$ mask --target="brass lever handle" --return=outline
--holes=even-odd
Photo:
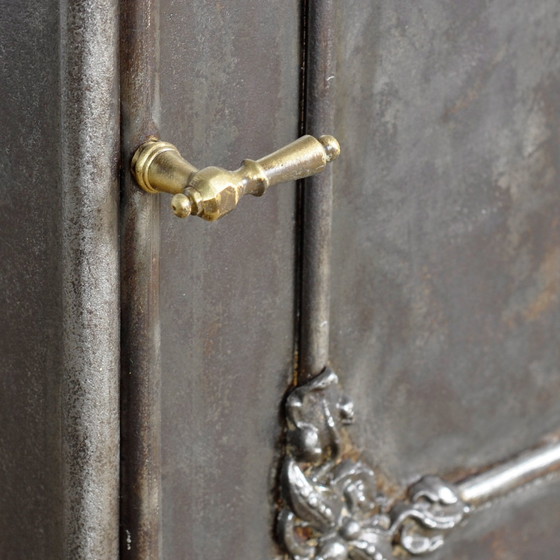
[[[175,214],[180,217],[186,217],[193,214],[210,221],[217,220],[234,209],[243,195],[248,194],[260,197],[271,185],[307,177],[323,171],[327,163],[337,158],[341,150],[339,144],[334,137],[327,135],[317,138],[307,135],[256,161],[245,159],[237,171],[229,171],[216,167],[207,167],[199,171],[183,158],[174,145],[154,139],[142,144],[136,151],[132,160],[132,172],[139,185],[149,193],[165,192],[173,194],[172,205]]]

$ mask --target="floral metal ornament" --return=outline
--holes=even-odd
[[[279,536],[286,550],[294,560],[391,560],[397,548],[415,555],[431,552],[442,546],[446,533],[457,525],[469,511],[455,487],[435,476],[428,476],[421,479],[408,490],[408,500],[393,503],[379,491],[374,471],[360,459],[346,429],[354,420],[353,402],[342,392],[336,373],[327,368],[323,373],[291,392],[286,401],[287,433],[287,446],[281,476],[283,508],[279,514],[278,522]]]

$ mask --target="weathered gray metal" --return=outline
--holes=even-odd
[[[226,558],[272,558],[278,551],[271,534],[274,517],[275,461],[281,429],[278,419],[280,403],[292,377],[294,325],[295,186],[287,184],[258,199],[242,200],[235,211],[216,222],[179,220],[163,207],[161,216],[162,482],[163,558],[219,560]],[[299,67],[299,1],[253,0],[217,3],[200,0],[184,2],[161,0],[161,136],[176,145],[189,160],[235,169],[245,157],[257,158],[298,137]]]
[[[310,2],[304,19],[299,1],[180,2],[164,0],[159,28],[157,1],[7,2],[0,18],[4,147],[0,154],[1,297],[0,492],[0,557],[29,560],[117,558],[119,298],[117,204],[119,47],[121,68],[123,209],[121,214],[122,356],[122,556],[130,559],[272,557],[278,553],[271,536],[281,424],[276,412],[292,377],[293,317],[301,312],[298,381],[308,379],[331,360],[361,414],[354,430],[382,491],[391,497],[427,471],[459,480],[536,442],[541,434],[556,429],[560,414],[558,277],[560,234],[559,164],[560,16],[555,0],[455,2],[451,0]],[[329,233],[331,206],[329,180],[306,187],[301,306],[294,310],[296,207],[294,188],[283,189],[239,209],[220,224],[180,224],[166,213],[160,225],[165,242],[159,255],[158,202],[143,195],[130,181],[127,162],[135,147],[159,129],[158,74],[162,81],[162,132],[194,160],[236,166],[247,154],[257,157],[298,136],[301,19],[306,21],[306,119],[309,132],[340,134],[343,153],[335,168],[333,230]],[[492,560],[535,557],[557,560],[560,493],[551,486],[532,484],[474,515],[432,558]],[[495,496],[504,466],[464,484],[465,492]],[[160,421],[159,256],[162,268],[163,417]],[[329,234],[332,241],[332,291],[328,290]],[[157,46],[160,40],[165,62],[158,73]],[[117,3],[122,16],[117,42]]]
[[[64,547],[62,557],[69,560],[114,560],[118,553],[119,469],[119,277],[118,273],[119,119],[117,46],[118,42],[118,2],[114,0],[79,0],[60,3],[61,101],[61,120],[60,135],[52,140],[61,146],[60,181],[62,204],[60,232],[62,239],[63,368],[61,372],[62,486]],[[50,161],[50,165],[57,166],[59,161]],[[19,558],[26,557],[22,548]],[[36,188],[41,188],[39,176]]]
[[[63,366],[62,355],[62,292],[60,167],[51,163],[60,159],[60,96],[59,25],[58,2],[24,0],[20,2],[4,2],[0,19],[1,48],[0,53],[0,126],[9,142],[4,142],[0,154],[0,313],[2,323],[0,329],[0,558],[39,560],[63,557],[63,526],[60,391]]]
[[[560,264],[559,116],[560,66],[557,2],[544,0],[531,6],[521,1],[464,2],[436,1],[419,4],[352,0],[340,6],[337,21],[337,109],[334,130],[344,151],[334,172],[333,255],[331,285],[331,361],[365,421],[356,423],[357,437],[380,472],[390,473],[392,485],[410,481],[427,472],[465,475],[533,446],[543,433],[557,431],[560,412],[558,271]],[[539,523],[529,522],[523,508],[508,511],[507,501],[473,518],[466,531],[449,539],[449,547],[435,558],[554,558],[560,522],[560,487],[552,487],[539,512]],[[541,490],[533,487],[524,493],[528,504]]]
[[[21,2],[5,4],[2,10],[2,129],[9,140],[2,151],[2,288],[2,426],[0,458],[0,557],[18,559],[113,559],[117,556],[119,451],[118,370],[119,345],[117,216],[119,123],[117,45],[117,1],[103,0],[96,2]]]

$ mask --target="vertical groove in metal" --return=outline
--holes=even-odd
[[[61,385],[64,531],[64,558],[70,560],[114,560],[118,554],[119,412],[118,170],[119,150],[118,63],[118,4],[117,0],[62,0],[60,4],[61,41],[61,176],[63,227],[63,332],[64,362]]]
[[[301,296],[298,382],[302,383],[322,370],[327,364],[329,351],[330,253],[333,189],[332,169],[330,165],[322,174],[306,179],[304,184],[302,229]],[[333,134],[334,118],[336,68],[335,47],[335,11],[336,3],[332,0],[309,0],[307,18],[307,57],[305,117],[305,132],[312,135]]]
[[[155,0],[135,0],[121,4],[121,133],[122,139],[121,292],[122,305],[121,404],[122,415],[121,430],[121,477],[121,557],[130,560],[156,560],[161,558],[161,436],[159,296],[159,199],[140,190],[133,181],[129,170],[130,160],[135,149],[151,135],[157,135],[158,129],[159,96],[157,75],[159,52],[159,2]]]

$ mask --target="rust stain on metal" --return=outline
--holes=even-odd
[[[443,120],[446,121],[456,114],[465,109],[475,101],[478,99],[491,76],[493,71],[496,67],[503,59],[506,53],[506,48],[502,47],[496,54],[488,66],[481,71],[476,78],[472,86],[467,89],[466,93],[457,100],[452,106],[445,110],[443,116]]]
[[[212,355],[214,351],[215,340],[216,340],[219,334],[222,327],[222,322],[218,320],[211,323],[206,330],[206,334],[204,338],[204,353],[207,357]]]
[[[549,253],[545,257],[537,273],[539,288],[538,292],[529,304],[524,313],[524,317],[531,322],[535,320],[552,307],[558,304],[560,289],[560,247],[556,247]]]
[[[490,543],[490,548],[492,552],[493,556],[496,560],[507,559],[511,558],[510,550],[507,544],[504,540],[505,536],[507,539],[507,531],[502,530],[498,530],[492,533]]]

